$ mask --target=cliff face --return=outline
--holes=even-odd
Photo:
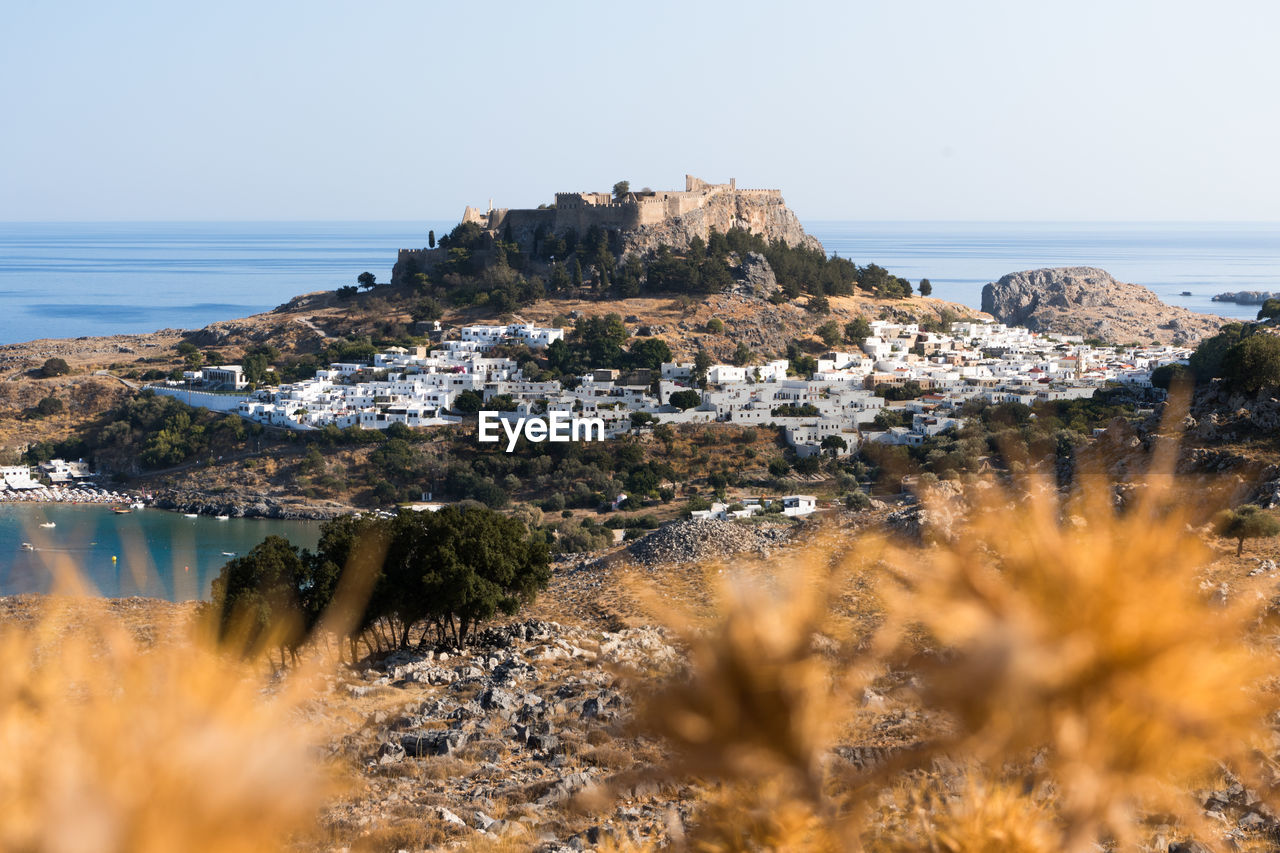
[[[1226,319],[1164,304],[1152,291],[1139,285],[1119,282],[1104,270],[1088,267],[1066,267],[1014,272],[984,286],[981,309],[1005,324],[1025,326],[1035,331],[1085,335],[1113,343],[1158,341],[1165,344],[1191,344],[1216,332]]]
[[[623,253],[643,253],[657,249],[661,245],[668,245],[678,250],[686,247],[695,236],[706,240],[713,229],[722,233],[737,227],[762,236],[768,241],[780,240],[790,246],[802,246],[822,251],[823,247],[817,239],[805,232],[797,217],[779,196],[758,195],[747,191],[726,190],[713,195],[699,208],[657,224],[645,225],[622,233]]]

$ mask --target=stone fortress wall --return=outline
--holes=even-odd
[[[650,247],[644,235],[661,233],[661,239],[676,246],[687,242],[690,233],[705,237],[711,227],[723,232],[732,227],[743,227],[790,243],[817,242],[803,233],[793,214],[786,208],[780,189],[738,189],[734,178],[723,184],[713,184],[686,174],[684,191],[634,191],[617,200],[609,192],[557,192],[554,206],[535,209],[492,208],[483,212],[469,205],[464,211],[462,222],[473,223],[501,239],[511,239],[528,251],[539,233],[562,235],[572,230],[582,237],[592,226],[631,236],[623,240],[626,251],[639,251]],[[401,249],[393,282],[401,270],[424,268],[445,257],[439,250]]]
[[[714,196],[724,193],[748,196],[755,200],[770,200],[782,204],[781,191],[772,189],[738,190],[735,178],[724,184],[712,184],[690,175],[685,175],[685,191],[632,192],[617,200],[608,192],[557,192],[553,208],[533,209],[492,208],[483,213],[471,206],[464,211],[463,222],[473,222],[500,237],[509,227],[518,241],[522,232],[544,227],[547,231],[560,234],[572,229],[581,234],[593,226],[611,230],[628,230],[663,223],[673,218],[685,216],[705,206]]]

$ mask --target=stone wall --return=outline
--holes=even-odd
[[[525,252],[531,252],[538,229],[561,235],[573,230],[581,237],[594,226],[615,233],[624,253],[644,253],[664,244],[681,250],[696,236],[706,241],[712,229],[723,233],[736,227],[796,246],[823,249],[816,239],[807,235],[777,189],[737,189],[735,178],[724,184],[712,184],[687,174],[685,191],[664,191],[641,195],[631,194],[619,202],[605,192],[556,192],[554,209],[491,209],[484,213],[473,207],[467,207],[462,221],[476,223],[501,239],[508,234]],[[392,281],[427,268],[443,258],[443,253],[417,249],[401,250]]]

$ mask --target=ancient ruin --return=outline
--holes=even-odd
[[[722,233],[738,227],[787,244],[821,250],[821,243],[806,233],[794,213],[787,207],[779,189],[739,189],[734,178],[723,184],[712,184],[687,174],[684,191],[633,190],[616,199],[611,192],[557,192],[553,204],[531,209],[494,208],[491,201],[486,211],[468,205],[461,222],[475,224],[498,240],[517,244],[523,252],[534,254],[538,242],[549,235],[563,236],[572,232],[580,237],[597,228],[608,233],[610,245],[621,255],[651,251],[664,244],[682,250],[695,236],[706,240],[713,229]],[[427,249],[401,249],[397,265],[399,271],[429,267],[435,261],[444,259],[443,253]]]

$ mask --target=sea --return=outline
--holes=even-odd
[[[356,284],[356,275],[366,271],[387,282],[399,248],[422,248],[431,232],[446,234],[454,222],[425,220],[417,222],[0,223],[0,344],[43,338],[135,333],[165,328],[196,329],[213,322],[268,310],[302,293]],[[1148,286],[1169,304],[1235,318],[1256,317],[1257,307],[1211,302],[1211,296],[1224,291],[1280,290],[1280,223],[1003,223],[816,221],[805,225],[828,249],[859,264],[876,263],[915,282],[928,277],[937,297],[979,308],[982,286],[1010,272],[1048,266],[1081,265],[1102,267],[1120,280]]]
[[[28,503],[0,504],[0,595],[49,592],[57,578],[72,572],[94,592],[108,597],[145,596],[177,601],[208,598],[212,581],[231,557],[243,555],[269,535],[283,536],[299,547],[314,548],[319,540],[319,522],[196,517],[150,508],[117,515],[111,506]]]
[[[420,248],[452,227],[450,220],[410,222],[220,222],[0,223],[0,345],[37,339],[136,333],[165,328],[197,329],[212,322],[267,311],[302,293],[352,285],[363,271],[387,282],[399,248]],[[1280,223],[1060,223],[815,221],[805,225],[832,252],[861,264],[876,263],[916,283],[928,277],[935,296],[979,309],[983,285],[1011,272],[1050,266],[1080,265],[1101,267],[1120,280],[1148,286],[1167,303],[1232,318],[1253,319],[1258,307],[1210,301],[1222,291],[1280,290]],[[154,510],[119,516],[102,507],[13,504],[0,506],[0,595],[48,590],[54,565],[76,564],[103,595],[149,595],[179,600],[207,597],[211,580],[232,553],[241,554],[269,534],[284,535],[299,546],[314,546],[319,528],[303,522],[195,519]]]

